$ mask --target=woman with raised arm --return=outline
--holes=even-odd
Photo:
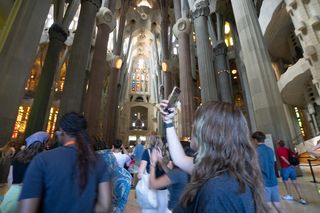
[[[173,120],[175,113],[175,108],[166,109],[169,102],[165,100],[161,102],[161,112],[165,123],[167,139],[169,146],[169,150],[175,165],[187,172],[191,174],[191,180],[180,200],[180,204],[173,212],[223,212],[264,213],[270,210],[264,199],[264,192],[260,170],[255,149],[250,142],[248,126],[244,117],[240,110],[228,103],[216,102],[208,102],[200,106],[196,112],[192,130],[191,147],[197,151],[195,158],[186,156],[180,143],[173,125]]]
[[[73,212],[108,212],[111,206],[111,192],[110,175],[108,172],[107,166],[103,159],[97,155],[90,145],[89,138],[87,131],[87,124],[85,118],[81,115],[77,113],[67,113],[61,119],[58,137],[63,146],[54,149],[37,155],[32,161],[25,175],[24,182],[20,198],[19,212],[24,213],[43,212],[50,213]]]

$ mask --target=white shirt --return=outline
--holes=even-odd
[[[119,166],[123,168],[125,164],[126,163],[127,163],[131,160],[129,156],[126,154],[122,154],[121,152],[115,153],[113,152],[114,155],[116,159]]]

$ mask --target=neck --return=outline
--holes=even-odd
[[[64,146],[69,146],[77,144],[76,143],[76,141],[74,140],[69,140],[71,141],[66,141],[68,142],[64,143]]]

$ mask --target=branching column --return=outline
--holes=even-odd
[[[214,48],[214,60],[215,68],[217,79],[217,86],[219,90],[219,97],[221,101],[232,103],[233,102],[233,98],[231,86],[230,72],[228,67],[227,56],[227,52],[228,50],[226,45],[224,41],[220,40],[216,44]]]
[[[109,34],[114,28],[116,23],[112,11],[105,7],[101,7],[97,15],[97,24],[98,30],[94,50],[91,69],[89,79],[89,86],[88,91],[86,95],[85,102],[85,115],[88,122],[88,128],[90,136],[101,136],[100,117],[101,111],[102,95],[104,84],[104,80],[106,77],[106,57]]]
[[[10,14],[10,18],[14,21],[13,22],[5,42],[0,52],[0,102],[1,109],[0,112],[0,146],[4,145],[11,137],[17,116],[19,106],[24,95],[26,82],[35,59],[39,42],[44,25],[51,3],[49,0],[35,0],[31,1],[15,1],[15,6],[20,3],[19,7],[14,9],[18,11],[14,17],[14,13]]]
[[[181,93],[180,97],[181,105],[181,136],[191,137],[191,130],[193,118],[193,94],[192,75],[192,71],[190,49],[190,43],[189,34],[191,30],[191,25],[190,21],[186,18],[180,18],[181,16],[180,4],[180,0],[174,0],[175,13],[176,19],[176,23],[173,28],[174,35],[178,38],[179,48],[179,69],[180,85]]]
[[[279,91],[271,65],[270,57],[264,45],[264,41],[254,6],[252,1],[246,0],[232,0],[232,5],[240,40],[244,61],[246,68],[252,101],[257,129],[273,135],[272,136],[277,139],[290,140],[290,135],[288,125]]]
[[[27,137],[37,131],[43,130],[47,109],[54,77],[58,67],[60,57],[60,53],[64,45],[64,43],[67,38],[67,32],[58,24],[53,24],[49,30],[49,44],[47,52],[45,61],[42,69],[38,85],[36,91],[34,99],[30,116],[28,121],[26,130],[25,137]]]
[[[119,69],[116,68],[114,63],[110,72],[109,79],[109,85],[107,97],[105,113],[103,121],[103,137],[106,142],[111,145],[115,138],[116,134],[117,119],[118,97],[119,92],[118,85]],[[120,15],[119,27],[119,31],[117,40],[116,44],[114,48],[114,55],[119,58],[121,53],[122,48],[123,34],[125,26],[127,7],[128,9],[129,0],[123,0]]]
[[[202,103],[209,101],[216,100],[218,99],[217,94],[217,89],[215,76],[214,71],[214,65],[212,60],[212,56],[211,47],[209,42],[208,25],[208,16],[210,11],[209,8],[209,4],[207,0],[199,0],[195,2],[194,7],[193,14],[194,26],[196,34],[197,55],[198,61],[199,72],[201,88],[201,93]]]
[[[93,32],[96,14],[101,5],[101,0],[81,0],[81,8],[77,30],[70,55],[70,62],[67,70],[64,89],[60,107],[59,117],[63,116],[67,112],[73,111],[78,112],[82,112],[83,97],[85,92],[86,82],[86,68],[88,63],[92,39],[92,34]]]

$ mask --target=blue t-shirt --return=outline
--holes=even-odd
[[[168,207],[170,210],[175,209],[179,201],[180,197],[186,186],[189,180],[189,175],[185,172],[178,168],[174,168],[176,169],[170,170],[167,174],[168,178],[169,177],[171,184],[168,188],[169,192],[169,196]]]
[[[264,144],[259,144],[257,147],[257,152],[259,163],[263,178],[265,187],[272,187],[278,185],[278,184],[275,173],[274,162],[274,153],[272,149]]]
[[[20,200],[32,198],[42,198],[42,212],[51,213],[72,212],[76,213],[80,212],[87,213],[94,211],[98,188],[98,184],[104,182],[110,182],[110,177],[109,172],[106,164],[102,158],[98,156],[98,160],[96,164],[89,172],[87,183],[82,193],[79,184],[77,165],[77,150],[75,146],[70,146],[66,147],[60,147],[40,154],[35,157],[28,168],[24,178],[24,182],[20,198]]]
[[[142,155],[144,151],[144,146],[141,144],[137,144],[135,147],[134,153],[136,161],[141,161]]]
[[[245,187],[245,191],[242,193],[240,193],[239,188],[239,184],[235,177],[225,174],[220,176],[210,179],[201,187],[194,199],[186,208],[178,207],[174,210],[174,213],[225,213],[255,213],[255,207],[253,198],[252,193],[248,186]]]

